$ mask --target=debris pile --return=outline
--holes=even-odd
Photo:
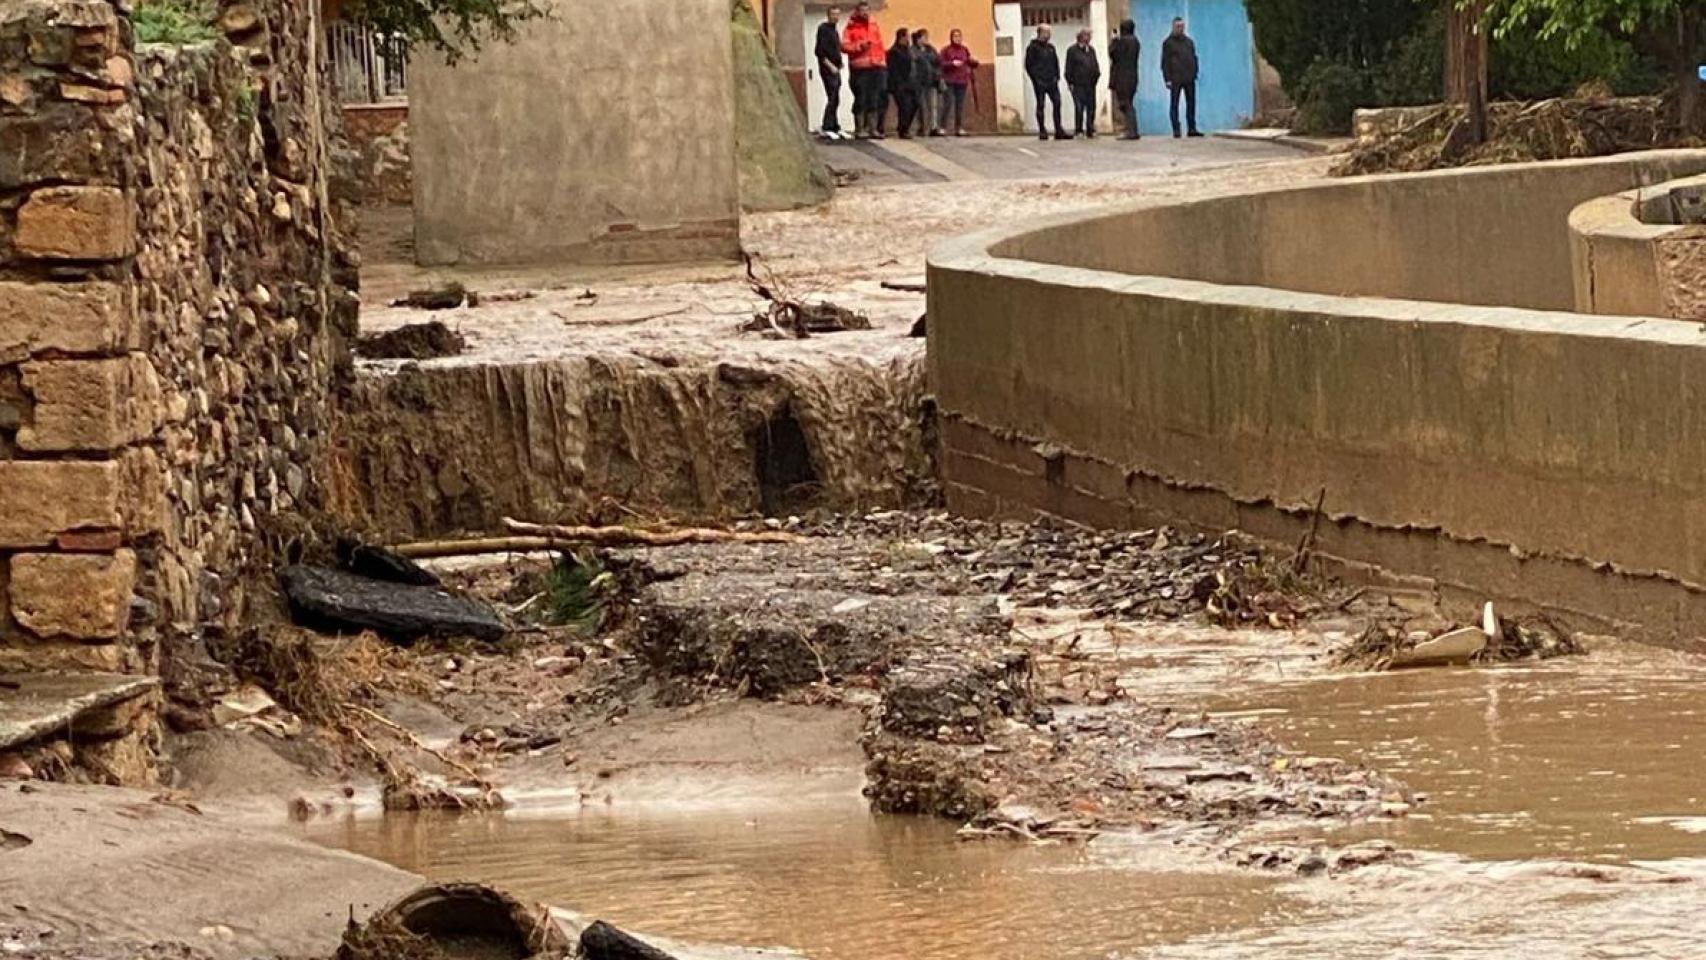
[[[435,320],[423,323],[410,324],[379,333],[363,334],[358,338],[354,348],[356,355],[362,358],[375,360],[384,359],[425,360],[459,355],[466,349],[464,337],[441,322]]]
[[[766,282],[757,276],[754,258],[747,254],[745,258],[748,285],[767,305],[740,329],[745,332],[761,332],[774,339],[804,339],[814,334],[854,330],[868,330],[872,328],[871,320],[865,315],[829,302],[809,302],[789,296],[773,275]]]
[[[1688,145],[1666,120],[1664,103],[1657,97],[1611,98],[1557,98],[1529,103],[1503,102],[1488,105],[1488,141],[1474,145],[1463,135],[1468,123],[1465,106],[1441,106],[1391,135],[1356,144],[1331,173],[1341,176],[1396,172],[1413,172],[1459,166],[1605,156],[1625,152]]]
[[[1416,667],[1482,664],[1547,659],[1584,653],[1584,649],[1577,635],[1543,612],[1519,618],[1496,617],[1489,603],[1480,626],[1463,626],[1436,633],[1407,629],[1404,624],[1379,620],[1369,623],[1354,641],[1334,653],[1334,664],[1347,668],[1379,671]]]

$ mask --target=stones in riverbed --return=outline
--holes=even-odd
[[[584,929],[580,937],[580,957],[584,960],[675,960],[670,955],[603,921],[596,921]]]
[[[333,632],[373,630],[390,639],[407,642],[426,637],[465,637],[494,642],[504,637],[509,630],[490,608],[439,588],[382,581],[324,567],[298,565],[285,568],[279,576],[295,622],[311,629]]]

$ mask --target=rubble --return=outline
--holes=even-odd
[[[1368,670],[1381,670],[1461,664],[1486,664],[1579,655],[1585,651],[1577,635],[1543,613],[1519,618],[1494,617],[1489,611],[1490,622],[1496,625],[1490,635],[1485,626],[1451,628],[1437,633],[1417,632],[1389,618],[1370,621],[1357,638],[1334,653],[1334,662],[1341,667]]]
[[[464,336],[437,320],[423,323],[409,324],[379,333],[363,334],[356,341],[355,352],[359,357],[372,360],[389,359],[424,360],[455,356],[463,352],[466,347]]]

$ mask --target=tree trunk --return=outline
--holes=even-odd
[[[1442,0],[1445,6],[1447,26],[1445,80],[1445,98],[1448,103],[1470,103],[1472,87],[1479,86],[1485,96],[1488,80],[1488,42],[1483,22],[1488,0],[1473,0],[1468,7],[1460,7],[1457,0]]]
[[[1702,123],[1698,54],[1702,13],[1698,5],[1688,4],[1679,9],[1677,15],[1675,43],[1672,60],[1678,127],[1683,135],[1698,135],[1706,130],[1706,123]]]

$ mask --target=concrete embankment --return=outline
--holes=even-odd
[[[1690,151],[1355,180],[1168,207],[1061,218],[1039,227],[993,231],[939,247],[930,268],[931,374],[942,423],[944,480],[950,507],[977,514],[1052,514],[1118,527],[1166,518],[1296,543],[1321,503],[1319,549],[1349,562],[1430,578],[1444,588],[1523,601],[1607,619],[1651,639],[1683,643],[1706,632],[1706,544],[1693,519],[1705,490],[1697,467],[1706,445],[1694,398],[1706,385],[1706,337],[1693,324],[1560,313],[1575,302],[1567,216],[1581,201],[1706,169],[1706,152]]]

